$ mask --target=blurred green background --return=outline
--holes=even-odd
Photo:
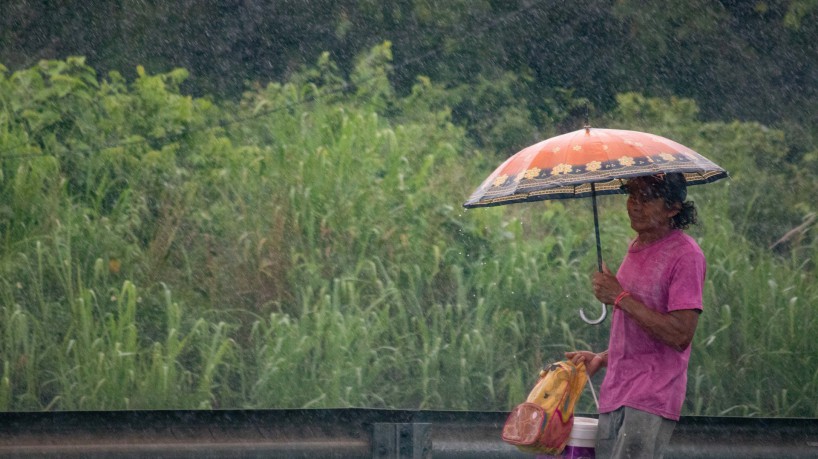
[[[690,230],[709,259],[704,311],[694,343],[684,415],[817,417],[818,413],[814,305],[818,299],[814,224],[818,152],[814,140],[816,51],[807,44],[815,32],[816,2],[696,2],[667,7],[660,2],[373,2],[210,2],[199,8],[183,0],[172,11],[162,2],[83,3],[14,2],[0,22],[0,237],[0,408],[4,411],[336,407],[505,410],[524,400],[540,366],[575,348],[601,350],[607,344],[607,326],[586,326],[577,315],[579,307],[597,309],[588,281],[596,265],[592,213],[587,199],[468,210],[460,205],[493,168],[524,145],[580,127],[588,105],[593,126],[648,131],[682,142],[728,169],[732,179],[690,189],[702,222]],[[621,196],[600,198],[603,257],[615,269],[631,236]],[[594,412],[592,397],[584,395],[578,411]]]

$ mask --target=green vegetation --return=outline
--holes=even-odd
[[[179,89],[188,75],[182,70],[153,75],[141,69],[131,82],[114,72],[102,78],[80,58],[42,62],[29,69],[0,74],[0,411],[202,408],[380,407],[479,410],[506,410],[525,397],[538,367],[572,349],[605,347],[607,328],[584,325],[577,315],[579,307],[597,308],[588,285],[596,261],[589,201],[549,202],[465,211],[460,204],[508,151],[477,150],[471,125],[454,124],[451,106],[469,96],[465,87],[445,89],[421,77],[406,95],[398,95],[388,80],[392,49],[385,43],[359,59],[347,79],[326,56],[287,81],[249,90],[237,103],[187,96]],[[818,417],[818,375],[812,370],[818,345],[806,338],[818,334],[811,307],[818,299],[815,275],[818,245],[806,232],[771,250],[767,247],[814,209],[815,154],[791,155],[786,134],[755,123],[699,122],[697,105],[689,99],[659,99],[626,92],[597,125],[652,131],[689,145],[731,170],[732,180],[692,189],[703,224],[692,230],[709,258],[706,308],[694,346],[686,414]],[[620,197],[604,197],[600,202],[604,256],[615,269],[630,234]],[[570,108],[579,102],[568,92],[553,101],[552,127],[569,119]],[[591,397],[584,398],[579,411],[591,411]],[[500,97],[511,89],[494,86]]]
[[[176,1],[170,2],[136,0],[68,2],[55,7],[53,0],[10,1],[0,17],[0,61],[14,71],[29,68],[42,59],[60,59],[74,55],[87,56],[89,64],[103,72],[118,70],[132,80],[137,64],[156,74],[182,66],[192,73],[184,85],[191,93],[237,99],[251,81],[283,81],[328,51],[346,76],[355,69],[355,56],[384,41],[393,41],[398,68],[392,79],[401,95],[410,92],[418,74],[451,87],[491,82],[500,86],[510,84],[515,95],[498,106],[473,105],[474,99],[492,100],[493,90],[488,85],[467,95],[451,108],[456,122],[480,117],[484,128],[520,128],[519,121],[529,115],[538,121],[551,115],[545,100],[559,98],[559,88],[570,89],[604,111],[612,110],[618,92],[638,91],[653,97],[679,96],[697,100],[706,119],[753,120],[778,127],[807,124],[818,106],[818,47],[814,46],[818,23],[818,4],[813,0],[693,0],[669,3],[661,0],[501,0],[316,0]],[[477,139],[508,148],[485,129]],[[815,148],[816,132],[812,126],[799,126],[813,132],[803,139]],[[536,128],[546,128],[550,123],[535,122]],[[495,82],[511,74],[514,81]]]

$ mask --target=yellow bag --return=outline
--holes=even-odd
[[[575,364],[567,359],[547,366],[541,370],[538,380],[525,402],[515,407],[510,414],[503,428],[502,439],[508,443],[512,444],[522,451],[526,452],[556,455],[560,454],[568,441],[573,426],[574,408],[588,379],[584,363]]]

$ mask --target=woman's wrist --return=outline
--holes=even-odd
[[[621,308],[621,302],[627,297],[631,295],[629,291],[623,290],[615,299],[613,305],[615,309],[617,308]]]

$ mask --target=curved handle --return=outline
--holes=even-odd
[[[600,317],[595,320],[590,320],[585,316],[584,309],[580,308],[579,313],[583,321],[589,324],[593,324],[594,325],[602,323],[605,319],[607,315],[607,308],[605,304],[601,304],[602,308],[602,313]]]

